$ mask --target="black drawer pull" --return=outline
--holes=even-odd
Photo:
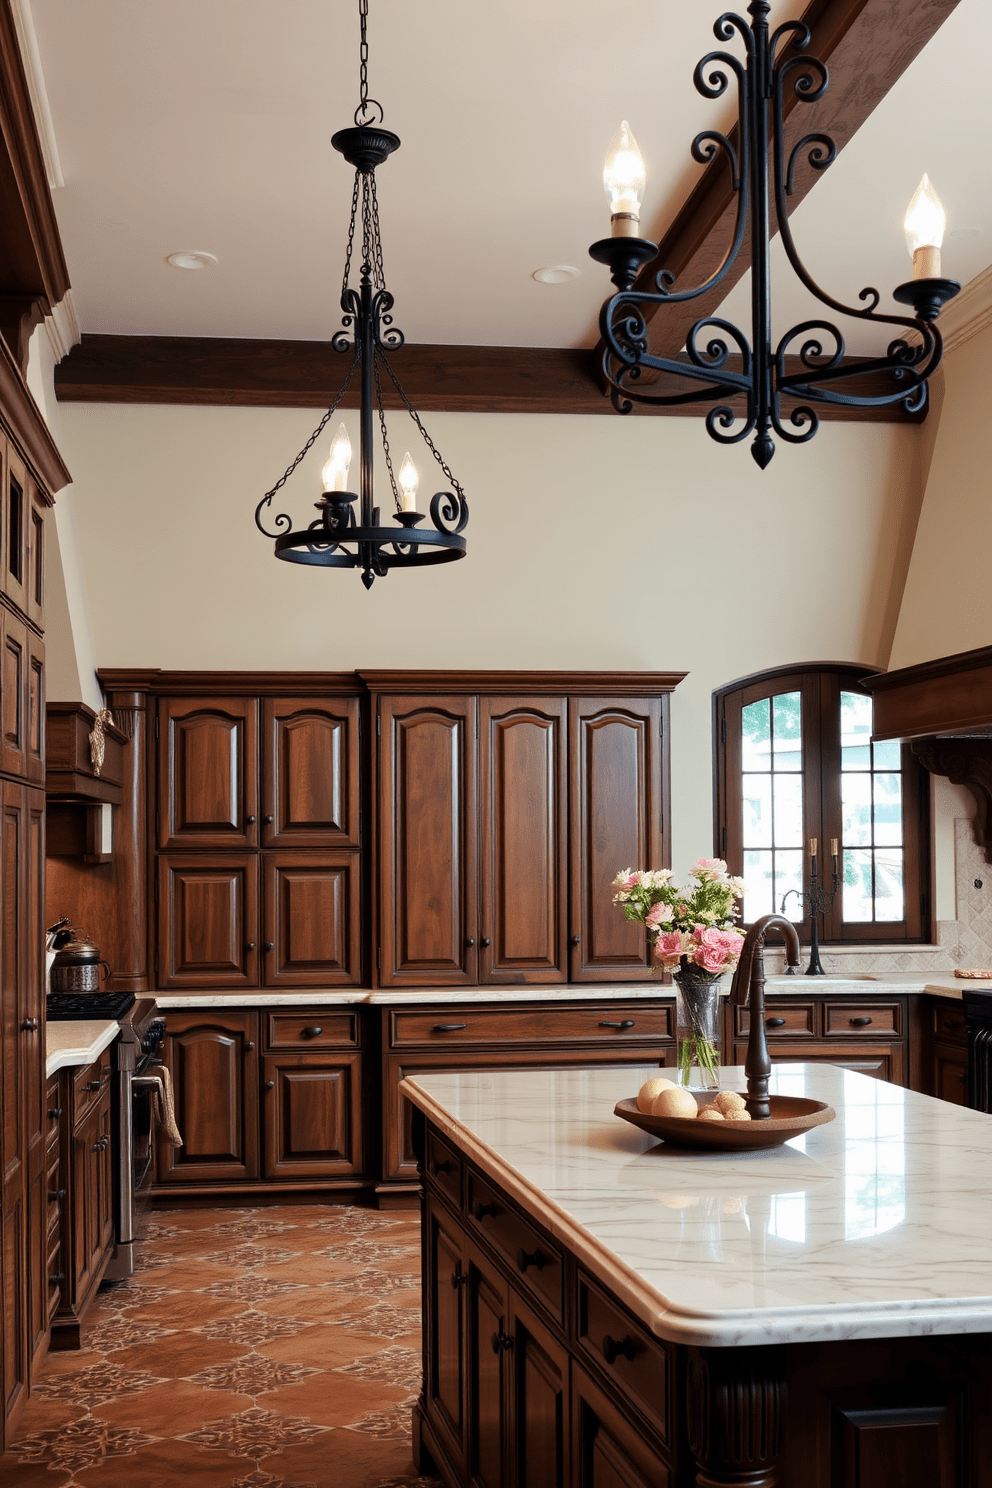
[[[106,1150],[109,1143],[109,1137],[103,1134],[93,1145],[92,1151],[96,1154],[101,1153]]]
[[[59,1272],[49,1276],[48,1280],[49,1286],[54,1287],[60,1286],[64,1279],[64,1272]]]
[[[22,1031],[29,1032],[37,1031],[39,1027],[39,1020],[36,1018],[28,1018],[22,1021],[21,1027]]]
[[[432,1171],[434,1176],[442,1175],[454,1171],[454,1163],[449,1160],[441,1160],[433,1162]]]
[[[599,1026],[603,1028],[614,1028],[624,1030],[631,1028],[635,1026],[635,1020],[631,1019],[626,1019],[619,1021],[610,1021],[608,1020],[600,1021]]]
[[[499,1331],[492,1334],[491,1341],[493,1352],[498,1354],[505,1350],[512,1350],[513,1346],[513,1338],[504,1332],[501,1325]]]
[[[946,1030],[954,1030],[962,1028],[964,1025],[964,1021],[959,1019],[945,1019],[943,1022],[943,1028]]]
[[[468,1025],[464,1023],[451,1023],[449,1024],[438,1024],[434,1025],[432,1031],[436,1033],[444,1033],[464,1030]]]
[[[491,945],[491,941],[489,937],[483,936],[480,941],[481,948],[487,948]]]
[[[58,1107],[49,1109],[47,1114],[48,1114],[49,1119],[56,1121],[62,1117],[63,1111],[63,1107],[59,1106]]]
[[[66,1189],[61,1188],[60,1189],[48,1191],[48,1198],[50,1202],[60,1202],[65,1196]]]
[[[270,1079],[265,1082],[264,1088],[267,1090],[273,1090],[275,1087],[275,1080]]]
[[[247,1040],[244,1045],[244,1049],[245,1053],[249,1053],[253,1051],[255,1047],[254,1041],[250,1040]]]
[[[765,1019],[765,1027],[772,1028],[781,1027],[786,1024],[786,1019],[783,1017],[770,1017]]]
[[[872,1022],[872,1017],[865,1015],[867,1016],[852,1017],[849,1021],[851,1025],[860,1027],[870,1025]]]
[[[528,1253],[521,1247],[516,1253],[516,1262],[520,1271],[525,1273],[532,1265],[539,1273],[550,1260],[539,1248],[532,1253]]]
[[[322,1026],[314,1025],[303,1029],[301,1036],[307,1039],[312,1039],[320,1036],[323,1032]]]
[[[497,1206],[494,1202],[482,1202],[476,1199],[472,1206],[472,1213],[475,1219],[480,1221],[489,1216],[495,1217],[498,1211]]]
[[[451,1277],[451,1286],[453,1290],[457,1290],[460,1285],[467,1284],[468,1276],[461,1268],[461,1262],[459,1261]]]
[[[602,1344],[602,1352],[607,1363],[612,1365],[618,1357],[623,1357],[631,1361],[635,1358],[637,1350],[635,1340],[626,1334],[619,1342],[609,1335],[605,1335]]]
[[[100,1089],[102,1084],[101,1078],[84,1083],[83,1089],[87,1091],[95,1091]]]

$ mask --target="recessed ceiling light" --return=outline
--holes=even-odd
[[[217,257],[209,252],[196,250],[178,251],[168,255],[166,261],[169,265],[181,269],[192,270],[208,268],[217,264]]]
[[[957,241],[968,241],[973,240],[983,235],[983,229],[972,226],[963,226],[952,230],[948,234],[948,238]]]
[[[540,283],[554,285],[570,282],[579,276],[579,269],[568,265],[556,265],[538,269],[533,272],[532,278]]]

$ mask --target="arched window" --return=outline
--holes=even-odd
[[[828,892],[832,887],[835,844],[838,891],[821,927],[827,941],[919,941],[929,936],[929,797],[922,769],[909,748],[896,742],[871,743],[872,703],[860,680],[876,669],[851,664],[813,663],[739,679],[714,694],[716,849],[745,881],[744,924],[781,907],[807,936],[810,922],[795,891],[809,888],[810,842],[816,840],[819,881]]]

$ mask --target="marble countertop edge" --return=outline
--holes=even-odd
[[[119,1035],[119,1023],[115,1020],[71,1020],[48,1023],[46,1027],[46,1078],[63,1068],[86,1065],[96,1059]]]

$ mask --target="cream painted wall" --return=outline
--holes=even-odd
[[[63,451],[74,474],[77,538],[98,665],[202,668],[347,669],[364,666],[676,669],[690,672],[673,703],[674,862],[677,866],[710,849],[712,837],[710,710],[712,689],[741,674],[796,660],[833,659],[882,663],[901,595],[900,551],[909,552],[919,501],[916,481],[919,430],[885,425],[829,424],[804,449],[780,445],[767,472],[758,472],[745,447],[717,448],[699,419],[436,414],[428,424],[466,490],[472,511],[466,560],[423,575],[393,573],[366,594],[356,575],[308,570],[279,562],[253,525],[253,507],[317,422],[310,411],[65,405],[60,409]],[[316,451],[289,485],[295,523],[310,520],[324,452]],[[392,448],[402,457],[406,422],[393,418]],[[347,415],[354,443],[358,415]]]
[[[989,555],[992,547],[992,430],[987,393],[987,370],[992,351],[992,326],[950,352],[944,362],[945,393],[926,489],[889,664],[894,669],[992,643],[992,612],[989,605]]]

